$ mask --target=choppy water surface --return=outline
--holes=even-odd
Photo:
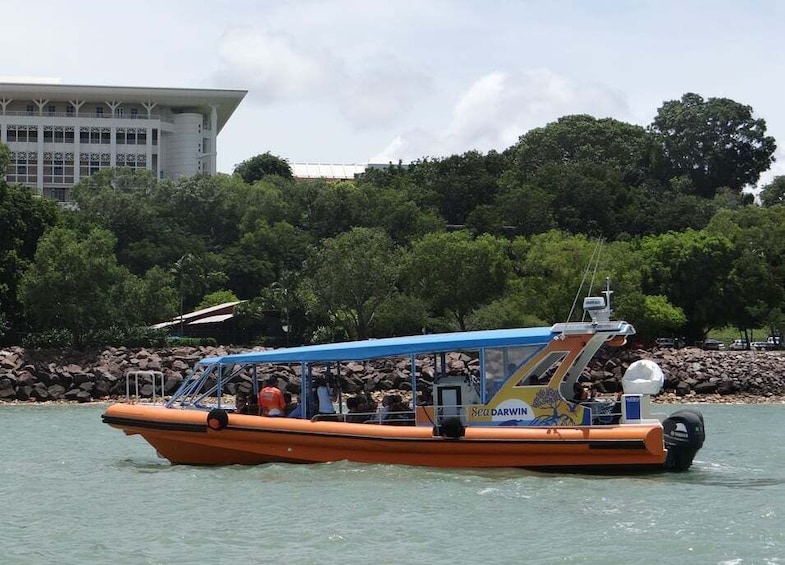
[[[138,437],[128,437],[100,422],[101,406],[0,406],[0,563],[422,563],[662,563],[785,564],[785,405],[756,406],[700,406],[706,418],[707,442],[691,472],[627,477],[548,474],[517,470],[445,470],[343,463],[302,466],[275,464],[253,467],[204,468],[169,465]]]

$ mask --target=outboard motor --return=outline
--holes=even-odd
[[[666,460],[664,465],[665,469],[680,472],[688,470],[692,463],[694,457],[705,441],[705,431],[703,417],[701,413],[693,409],[683,409],[675,412],[663,421],[664,441],[667,452]]]

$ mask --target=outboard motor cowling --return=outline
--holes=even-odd
[[[695,455],[702,446],[705,439],[705,430],[702,414],[695,409],[683,409],[673,413],[663,421],[664,442],[667,450],[667,455],[665,463],[665,469],[679,472],[688,470],[692,463]]]

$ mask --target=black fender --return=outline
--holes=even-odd
[[[465,436],[465,428],[460,418],[456,417],[451,417],[444,420],[439,428],[439,435],[445,438],[457,440]]]
[[[224,429],[228,424],[229,417],[227,412],[222,409],[216,408],[209,411],[207,418],[207,423],[208,427],[214,430],[219,431]]]

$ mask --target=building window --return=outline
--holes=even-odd
[[[90,128],[80,128],[80,143],[87,144],[99,144],[103,143],[110,144],[111,128],[104,128],[92,127]]]
[[[72,105],[68,105],[66,108],[66,114],[69,116],[73,116],[75,112],[74,109],[74,107]]]
[[[124,116],[124,108],[120,107],[119,107],[115,109],[115,116],[118,118],[123,118]]]
[[[153,129],[152,132],[152,144],[153,146],[157,146],[158,144],[158,131],[157,129]]]
[[[38,138],[38,126],[19,126],[9,125],[7,132],[7,142],[37,142]]]
[[[110,153],[80,153],[80,176],[85,177],[90,176],[98,172],[102,169],[110,167]]]
[[[96,117],[101,118],[103,117],[103,110],[104,110],[102,106],[97,106],[95,110],[96,114]]]
[[[49,152],[44,153],[43,174],[43,178],[44,184],[73,184],[74,180],[74,158],[73,153]]]
[[[120,166],[138,169],[146,169],[146,154],[142,153],[138,154],[129,153],[127,154],[117,153],[117,162],[116,166],[121,167]]]
[[[44,135],[43,139],[45,143],[49,143],[53,142],[58,143],[63,143],[66,139],[66,128],[63,126],[44,126]],[[73,142],[73,128],[70,128],[70,141]]]
[[[10,160],[7,170],[6,181],[9,183],[15,183],[29,185],[35,185],[37,182],[37,152],[30,152],[20,151],[10,153]]]
[[[34,108],[32,104],[28,104],[27,106],[26,104],[26,113],[29,115],[33,115],[34,111]]]
[[[130,111],[130,115],[131,119],[134,119],[138,117],[138,109],[136,108],[131,108]]]
[[[56,112],[56,106],[54,105],[50,105],[47,107],[47,111],[49,115],[54,115]]]

